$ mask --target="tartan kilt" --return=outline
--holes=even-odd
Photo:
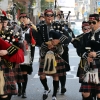
[[[81,84],[80,90],[78,91],[83,92],[91,92],[95,91],[96,93],[100,93],[100,82],[99,84],[89,83],[84,82],[84,77],[86,73],[84,70],[84,67],[79,66],[79,70],[78,68],[79,72],[79,81]],[[98,72],[99,82],[100,80],[100,62],[96,61],[96,66],[95,64],[94,68],[98,68]]]
[[[81,83],[85,82],[83,81],[84,79],[84,75],[85,77],[86,72],[85,72],[83,67],[79,66],[78,70],[79,72],[79,82]],[[100,67],[93,66],[95,67],[93,68],[98,68],[98,72],[99,82],[100,80]]]
[[[24,82],[23,76],[22,73],[20,66],[20,64],[14,64],[16,65],[12,68],[13,70],[16,81],[16,82],[20,83]]]
[[[80,88],[79,92],[90,92],[94,93],[95,91],[96,94],[100,93],[100,84],[87,83],[82,83]]]
[[[66,71],[65,64],[64,60],[57,56],[55,57],[57,64],[56,69],[56,73],[54,74],[53,75],[61,76],[66,75]],[[46,73],[43,72],[43,68],[45,59],[44,58],[40,58],[39,68],[38,75],[42,75]],[[52,76],[52,75],[48,75],[50,76]],[[47,75],[49,74],[45,74]]]
[[[4,95],[8,94],[15,95],[17,94],[16,83],[15,77],[14,73],[12,69],[7,67],[3,64],[1,66],[4,73],[5,84],[4,89]]]

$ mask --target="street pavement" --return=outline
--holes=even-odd
[[[69,62],[71,67],[71,71],[69,72],[67,72],[67,80],[66,84],[67,92],[63,95],[61,95],[60,90],[57,95],[57,100],[82,100],[81,96],[81,92],[80,94],[79,91],[80,85],[78,81],[78,77],[76,77],[77,68],[79,61],[80,58],[77,56],[76,51],[72,44],[69,44],[69,58],[70,62]],[[42,96],[44,91],[44,89],[39,79],[38,73],[39,59],[39,51],[37,47],[36,46],[35,55],[34,61],[33,63],[33,67],[34,71],[33,71],[32,75],[27,76],[29,77],[28,82],[26,93],[27,94],[27,98],[24,99],[27,100],[42,100]],[[53,87],[52,82],[53,81],[51,77],[47,77],[48,83],[48,85],[51,90],[51,91],[48,96],[47,100],[52,100]],[[17,96],[13,96],[12,99],[13,100],[23,100],[23,98]]]

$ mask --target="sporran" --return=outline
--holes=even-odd
[[[53,51],[48,51],[46,54],[45,59],[43,71],[45,74],[55,74],[56,72],[56,68],[57,64],[54,53]]]

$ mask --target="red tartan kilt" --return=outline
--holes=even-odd
[[[63,75],[66,75],[66,68],[65,68],[65,63],[64,63],[64,60],[58,57],[56,57],[56,62],[57,62],[56,71],[55,75],[57,75],[57,76],[63,76]],[[43,66],[44,66],[44,58],[42,58],[40,59],[39,71],[38,71],[38,75],[42,75],[46,73],[43,72]],[[49,75],[49,76],[52,76],[52,75]],[[54,74],[53,74],[54,75]]]
[[[20,68],[19,64],[16,64],[12,69],[7,67],[3,64],[3,60],[2,63],[0,66],[4,72],[5,85],[4,88],[4,94],[9,94],[16,95],[18,92],[16,87],[16,83],[19,82],[24,82]]]
[[[96,92],[96,94],[100,93],[100,84],[87,83],[82,83],[80,88],[79,92],[93,92],[91,93]]]
[[[9,94],[16,95],[17,94],[16,83],[15,77],[14,73],[12,69],[7,67],[4,65],[1,66],[3,71],[4,71],[4,75],[5,83],[4,90],[4,94]]]
[[[85,74],[83,73],[85,73],[83,68],[79,67],[79,81],[81,84],[80,90],[78,91],[83,92],[92,92],[96,91],[96,93],[100,93],[100,83],[99,84],[89,83],[85,83],[83,80],[85,79],[83,78]],[[97,67],[98,68],[98,72],[99,80],[100,81],[100,67]],[[96,66],[94,67],[96,68]]]
[[[22,73],[20,66],[20,64],[15,64],[15,67],[13,67],[14,77],[15,75],[16,82],[20,83],[24,82],[23,76]]]

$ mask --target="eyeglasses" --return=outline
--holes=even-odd
[[[53,17],[55,15],[53,14],[47,14],[44,16],[49,17]]]
[[[95,26],[96,22],[97,21],[93,21],[88,23],[90,24],[88,25],[94,24]]]

